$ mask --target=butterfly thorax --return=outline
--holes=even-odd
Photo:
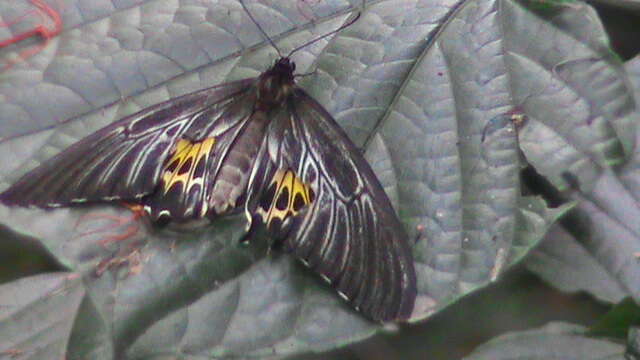
[[[257,86],[258,88],[257,97],[256,110],[268,112],[281,105],[291,93],[295,85],[293,72],[295,71],[295,63],[291,61],[288,57],[282,57],[276,61],[273,66],[259,77]]]

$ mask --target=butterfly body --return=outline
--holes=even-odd
[[[416,281],[412,257],[405,232],[379,182],[360,152],[324,108],[295,84],[295,64],[283,56],[273,66],[258,77],[224,84],[182,96],[151,107],[114,123],[88,136],[24,176],[0,195],[0,202],[9,205],[47,207],[68,206],[77,203],[124,201],[141,204],[152,220],[184,223],[206,219],[212,220],[235,211],[244,211],[251,227],[262,223],[286,251],[293,254],[331,283],[350,304],[370,318],[381,322],[410,319],[416,295]]]

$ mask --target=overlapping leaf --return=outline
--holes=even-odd
[[[626,296],[633,296],[635,300],[639,301],[638,266],[638,251],[640,244],[637,216],[638,202],[640,198],[640,176],[639,169],[640,153],[636,150],[628,163],[614,171],[606,171],[591,190],[578,189],[576,196],[580,203],[563,225],[556,225],[547,237],[540,248],[534,252],[527,263],[528,267],[555,286],[566,291],[586,291],[601,300],[616,303]],[[640,57],[629,61],[626,65],[630,80],[637,92],[640,87]]]
[[[470,360],[477,360],[528,359],[528,360],[557,358],[559,355],[562,359],[589,360],[624,360],[624,346],[608,340],[589,337],[585,329],[580,326],[562,323],[551,323],[539,329],[510,333],[499,337],[483,345],[477,349],[465,359]]]

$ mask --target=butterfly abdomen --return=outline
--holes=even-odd
[[[228,151],[223,156],[220,161],[219,169],[213,182],[213,188],[209,201],[209,206],[211,210],[208,217],[213,217],[224,214],[240,206],[244,205],[243,201],[246,191],[249,178],[258,152],[264,137],[265,128],[268,123],[268,118],[264,112],[256,111],[251,116],[244,126],[240,130],[239,134],[229,146]]]

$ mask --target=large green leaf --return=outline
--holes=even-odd
[[[367,2],[358,22],[338,34],[295,53],[299,73],[316,72],[299,80],[301,85],[333,114],[372,164],[413,239],[419,294],[413,321],[426,318],[457,299],[496,280],[505,269],[522,258],[537,243],[564,208],[550,210],[540,198],[522,196],[519,175],[522,162],[520,150],[541,173],[562,188],[564,172],[571,172],[587,188],[609,164],[622,162],[634,142],[632,112],[636,109],[620,63],[611,53],[597,16],[588,5],[550,5],[504,0],[449,0],[427,1],[389,0]],[[103,206],[49,211],[0,207],[1,223],[22,236],[38,239],[59,263],[81,275],[87,296],[111,337],[117,358],[181,357],[278,356],[330,349],[370,336],[384,328],[366,320],[339,300],[333,291],[288,256],[274,253],[265,256],[264,241],[242,248],[236,243],[244,228],[242,216],[224,219],[205,229],[187,234],[142,227],[130,242],[141,242],[140,251],[129,254],[130,265],[95,276],[95,267],[119,248],[103,248],[98,242],[104,233],[84,234],[103,227],[106,221],[82,217],[88,213],[128,214],[119,208]],[[224,81],[258,75],[277,57],[236,1],[204,2],[129,1],[102,8],[75,0],[65,2],[64,16],[65,30],[38,54],[0,74],[0,139],[0,185],[4,186],[60,150],[109,122],[160,101]],[[319,2],[303,11],[295,1],[246,1],[252,13],[284,52],[342,25],[361,5],[360,1]],[[70,346],[69,358],[86,354],[88,346]],[[0,50],[0,56],[15,57],[20,45]],[[525,113],[527,120],[520,128],[510,121]],[[1,3],[0,9],[12,8],[11,3]]]

